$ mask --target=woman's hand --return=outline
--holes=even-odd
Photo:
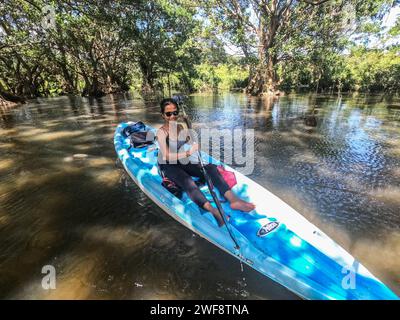
[[[190,155],[198,151],[199,149],[199,145],[196,143],[192,144],[192,145],[189,151]]]

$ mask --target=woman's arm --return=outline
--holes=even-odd
[[[157,139],[164,162],[165,161],[177,161],[177,160],[186,158],[198,149],[196,147],[192,147],[190,151],[184,152],[180,152],[176,153],[174,152],[170,152],[170,151],[166,142],[166,139],[167,135],[164,130],[161,129],[157,131]]]
[[[178,131],[181,135],[183,131],[183,134],[185,134],[185,137],[180,137],[185,139],[186,143],[189,143],[194,142],[191,137],[187,129],[184,128],[183,125],[179,124],[179,131]]]

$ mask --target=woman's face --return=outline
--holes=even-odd
[[[163,115],[163,118],[167,121],[177,121],[179,112],[177,108],[173,103],[166,105],[165,108]]]

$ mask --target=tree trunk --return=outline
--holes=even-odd
[[[142,74],[142,93],[145,95],[149,95],[154,93],[155,91],[154,80],[153,76],[152,67],[144,62],[139,63]]]
[[[277,78],[276,71],[275,73],[276,58],[269,54],[268,59],[267,68],[266,68],[264,81],[263,92],[264,93],[271,94],[275,94],[277,90],[278,79]]]
[[[57,47],[61,54],[61,60],[57,59],[57,58],[51,49],[49,49],[49,53],[53,56],[53,58],[59,66],[62,72],[63,76],[63,92],[68,93],[76,94],[78,91],[77,85],[78,85],[77,81],[74,81],[73,71],[69,71],[69,64],[67,58],[67,54],[65,46],[65,41],[63,31],[57,23],[56,26],[57,31],[59,38],[55,42]]]
[[[87,95],[91,97],[101,97],[105,95],[106,94],[103,89],[102,89],[98,79],[97,76],[95,76],[90,80],[92,80],[87,86]]]
[[[274,46],[275,39],[279,23],[278,18],[273,14],[267,23],[262,19],[260,19],[257,33],[259,46],[258,47],[258,57],[259,63],[252,74],[250,82],[246,89],[246,93],[253,95],[269,94],[267,95],[275,94],[277,89],[277,76],[275,70],[275,66],[277,62],[276,56],[271,50]]]
[[[22,98],[2,91],[0,89],[0,105],[2,106],[6,106],[15,104],[20,103],[25,103],[25,99]]]
[[[67,68],[67,66],[64,62],[60,63],[61,68],[63,75],[63,91],[66,93],[70,93],[74,94],[77,93],[76,83],[74,81],[72,74],[70,74]]]
[[[99,87],[99,82],[96,75],[95,75],[93,79],[91,89],[89,94],[94,97],[96,97],[104,95],[104,94],[100,88]]]
[[[148,95],[153,93],[154,92],[154,88],[151,79],[145,76],[143,76],[142,81],[142,87],[141,85],[142,92],[144,95]]]
[[[266,94],[270,95],[272,94],[276,94],[277,90],[277,76],[274,68],[275,66],[275,59],[270,55],[268,57],[266,62],[262,61],[256,68],[246,89],[246,93],[253,95],[257,95]]]

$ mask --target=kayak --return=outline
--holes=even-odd
[[[248,213],[231,209],[228,202],[220,202],[224,211],[229,217],[228,226],[218,227],[214,217],[208,212],[200,208],[184,193],[180,199],[175,196],[162,186],[162,180],[157,163],[158,147],[156,142],[141,148],[131,147],[129,138],[124,135],[122,130],[132,123],[120,123],[115,131],[114,138],[115,150],[127,173],[145,194],[157,205],[173,218],[197,234],[262,274],[280,284],[303,299],[354,300],[398,300],[397,295],[378,279],[353,257],[325,234],[282,200],[263,187],[239,172],[201,151],[201,157],[206,162],[224,166],[228,170],[235,173],[237,184],[231,189],[239,197],[256,205],[256,209]],[[212,197],[206,185],[200,188],[212,204]],[[156,129],[146,125],[146,129],[156,134]],[[235,238],[240,247],[236,247],[231,235]],[[219,200],[224,198],[215,190]]]

